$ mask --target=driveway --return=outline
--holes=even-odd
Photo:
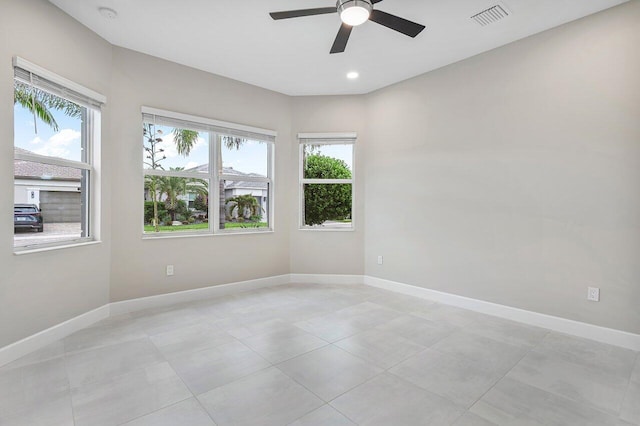
[[[23,247],[35,244],[40,244],[64,241],[72,239],[80,238],[81,234],[81,223],[44,223],[44,231],[41,233],[29,230],[23,231],[18,231],[14,233],[14,247]]]

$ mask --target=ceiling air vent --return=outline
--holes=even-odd
[[[509,13],[505,7],[501,5],[495,5],[470,17],[473,20],[482,26],[485,26],[494,23],[507,17]]]

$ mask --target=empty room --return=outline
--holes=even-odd
[[[640,0],[181,0],[0,0],[0,422],[0,426],[152,426],[545,425],[640,426]]]

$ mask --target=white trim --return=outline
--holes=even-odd
[[[206,229],[190,231],[180,231],[179,237],[187,237],[211,235],[229,235],[266,233],[274,231],[274,208],[275,204],[274,189],[274,173],[275,141],[269,140],[260,140],[267,145],[267,176],[242,176],[222,173],[218,165],[221,160],[222,138],[224,134],[217,131],[210,131],[208,143],[209,155],[209,168],[207,172],[164,170],[143,168],[142,179],[142,188],[147,176],[165,176],[207,180],[209,187],[210,200],[208,208],[209,225]],[[244,181],[265,183],[267,187],[268,228],[244,228],[220,229],[220,197],[219,184],[223,181]],[[187,121],[204,124],[218,123],[234,125],[236,130],[244,126],[203,118],[177,113],[142,106],[143,123],[147,123],[145,115],[156,115],[185,121],[179,116],[190,117]],[[142,227],[142,239],[166,238],[171,232],[162,231],[158,232],[145,232],[143,222]],[[243,128],[263,131],[263,129],[245,127]],[[264,130],[264,132],[275,134],[275,132]]]
[[[245,182],[260,182],[271,183],[271,179],[268,177],[247,176],[243,176],[227,174],[220,174],[220,180],[240,181]]]
[[[170,171],[159,169],[144,169],[144,176],[153,176],[176,177],[181,177],[189,179],[192,178],[198,179],[209,180],[210,176],[209,172],[198,172],[178,170],[168,170]]]
[[[256,279],[226,284],[212,286],[146,297],[110,303],[110,313],[112,316],[146,309],[199,300],[226,295],[267,287],[271,287],[290,283],[289,274]]]
[[[270,228],[243,228],[243,230],[239,232],[232,232],[234,229],[225,230],[221,230],[217,233],[213,233],[209,231],[205,232],[204,231],[200,232],[177,231],[173,232],[144,232],[142,235],[143,242],[147,240],[166,239],[193,238],[196,237],[214,237],[222,235],[243,235],[266,234],[273,234],[274,230]]]
[[[58,84],[90,98],[103,104],[107,102],[106,96],[54,73],[42,67],[17,56],[14,56],[13,61],[13,66],[29,71],[54,83]]]
[[[349,184],[353,185],[353,179],[331,179],[303,178],[302,181],[303,184]]]
[[[627,332],[531,311],[443,292],[415,286],[370,276],[364,276],[364,283],[367,285],[407,295],[429,300],[466,309],[547,329],[626,348],[636,351],[640,351],[640,335]]]
[[[324,140],[345,139],[357,139],[357,132],[343,132],[341,133],[298,133],[297,138],[300,140],[305,139],[309,140],[316,139]],[[306,143],[304,142],[301,141],[301,143]]]
[[[0,367],[110,316],[151,308],[198,300],[291,283],[305,284],[352,285],[362,284],[462,308],[482,313],[581,337],[634,350],[640,352],[640,335],[516,308],[405,284],[370,276],[330,274],[285,274],[275,276],[227,284],[109,303],[18,341],[0,349]]]
[[[291,283],[289,274],[282,275],[207,287],[117,302],[109,303],[88,312],[84,313],[6,346],[0,348],[0,367],[5,365],[70,335],[75,332],[92,325],[99,321],[115,315],[185,302],[199,300],[262,288]]]
[[[297,230],[299,231],[306,232],[354,232],[355,230],[354,226],[341,228],[336,226],[315,225],[309,226],[310,225],[305,225]]]
[[[32,352],[40,349],[48,345],[68,336],[73,333],[82,329],[90,326],[99,321],[109,317],[109,306],[107,304],[75,317],[18,341],[1,348],[0,349],[0,367]]]
[[[101,240],[93,240],[89,236],[85,242],[79,239],[69,240],[69,244],[65,244],[65,241],[50,243],[50,245],[36,244],[30,246],[18,247],[14,247],[14,255],[23,255],[50,251],[71,248],[88,246],[92,245],[101,244]],[[38,248],[31,248],[36,247]]]
[[[91,170],[92,168],[91,164],[87,162],[82,162],[56,157],[45,156],[37,154],[28,153],[14,153],[14,159],[24,161],[35,162],[63,167],[72,168],[82,169],[87,170]]]
[[[343,285],[360,285],[364,284],[363,277],[362,275],[350,275],[328,274],[290,274],[290,282],[300,284],[320,284]]]
[[[304,185],[309,184],[351,184],[351,226],[347,228],[327,226],[323,226],[322,230],[329,231],[337,230],[342,231],[351,231],[355,230],[356,214],[355,215],[356,197],[355,181],[356,169],[355,168],[357,133],[352,132],[350,133],[298,133],[298,138],[300,138],[298,163],[299,173],[299,182],[298,187],[299,205],[298,230],[307,230],[316,231],[320,229],[318,227],[305,225]],[[304,149],[305,145],[335,145],[333,144],[347,145],[351,146],[351,179],[312,179],[304,177],[304,166],[305,154]],[[309,139],[301,139],[306,136]]]
[[[170,111],[150,107],[142,106],[141,110],[143,114],[156,115],[179,120],[188,121],[219,127],[260,134],[267,136],[277,137],[277,131],[266,129],[234,123],[217,120],[193,115]]]
[[[242,235],[263,234],[274,233],[273,227],[252,227],[246,228],[239,227],[235,228],[231,228],[219,229],[215,235]]]

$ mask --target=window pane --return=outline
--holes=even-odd
[[[325,226],[335,228],[350,228],[352,220],[352,184],[304,184],[304,225],[309,226]]]
[[[194,171],[207,173],[209,169],[209,136],[208,132],[202,132],[186,129],[181,129],[165,126],[155,125],[151,123],[143,123],[144,169],[177,170]]]
[[[269,228],[268,218],[269,216],[269,184],[266,182],[262,182],[235,180],[223,180],[220,189],[220,204],[219,208],[220,212],[220,229]]]
[[[159,176],[146,176],[144,192],[144,233],[171,232],[186,232],[209,231],[208,218],[209,180],[205,179]]]
[[[14,247],[23,247],[75,240],[79,238],[88,236],[88,224],[87,211],[89,180],[89,171],[75,168],[56,166],[34,162],[14,160]]]
[[[312,145],[306,144],[303,149],[304,155],[304,178],[311,179],[350,179],[352,176],[352,159],[353,145],[349,144],[339,145]]]
[[[70,101],[41,90],[32,88],[27,85],[16,81],[14,87],[15,102],[14,107],[14,146],[19,149],[41,155],[77,161],[87,161],[84,157],[83,133],[87,115],[87,109]]]
[[[234,171],[244,174],[249,174],[263,177],[267,177],[268,169],[268,146],[266,142],[263,142],[227,136],[221,136],[221,154],[224,174],[234,174]]]

